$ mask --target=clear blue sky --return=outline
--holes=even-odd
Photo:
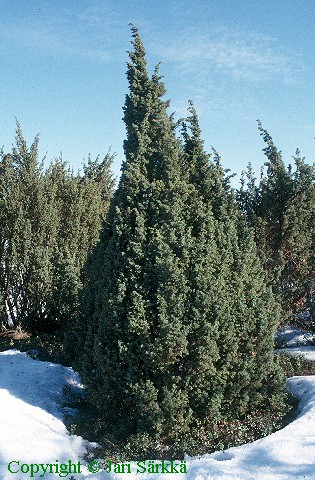
[[[125,137],[122,108],[128,87],[125,72],[130,39],[129,22],[134,22],[138,27],[146,48],[150,72],[160,60],[172,109],[179,118],[186,114],[187,100],[192,99],[196,105],[207,150],[212,145],[220,152],[224,166],[238,173],[251,161],[257,173],[265,160],[261,151],[264,146],[255,122],[259,118],[272,137],[288,163],[298,146],[311,164],[315,159],[315,77],[314,73],[315,33],[315,2],[308,0],[185,0],[181,1],[149,0],[29,0],[1,0],[0,53],[1,58],[0,89],[0,144],[8,151],[14,141],[16,116],[29,143],[40,132],[40,155],[47,153],[48,161],[62,153],[64,160],[77,169],[88,154],[104,156],[110,146],[118,153],[114,171],[118,174],[123,156],[122,144]]]

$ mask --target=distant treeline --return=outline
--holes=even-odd
[[[46,170],[38,158],[38,136],[29,148],[24,138],[19,123],[17,125],[15,146],[10,153],[0,152],[0,314],[1,324],[5,327],[20,327],[33,332],[49,332],[65,328],[77,313],[78,299],[78,292],[82,286],[84,275],[84,267],[89,253],[98,240],[103,221],[106,215],[114,183],[111,168],[113,157],[110,153],[101,161],[88,159],[81,173],[74,173],[61,158],[54,160]]]
[[[51,331],[65,327],[77,312],[78,296],[84,277],[84,266],[89,254],[98,241],[101,228],[106,217],[114,187],[114,182],[111,167],[114,156],[110,153],[102,160],[88,158],[82,172],[74,173],[61,158],[55,159],[46,170],[38,158],[38,136],[29,149],[26,143],[19,124],[17,124],[16,144],[10,153],[0,152],[0,319],[3,326],[22,326],[33,331]],[[235,190],[235,201],[250,226],[254,228],[258,254],[263,262],[274,291],[282,308],[281,323],[306,320],[311,327],[315,322],[315,181],[314,165],[307,164],[297,149],[293,165],[286,166],[270,135],[259,123],[259,129],[267,145],[264,151],[267,157],[266,167],[257,180],[250,164],[242,176],[240,188]]]
[[[286,167],[280,151],[276,148],[270,135],[258,121],[259,129],[266,145],[263,151],[267,157],[267,161],[258,182],[250,164],[242,176],[241,187],[236,193],[237,203],[244,213],[249,225],[254,229],[258,255],[260,256],[277,300],[281,306],[281,324],[303,322],[309,328],[315,328],[315,171],[314,164],[308,164],[297,149],[292,163]]]

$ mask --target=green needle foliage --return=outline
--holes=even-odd
[[[79,318],[76,328],[77,349],[75,361],[106,431],[127,442],[134,438],[164,445],[186,438],[199,425],[212,425],[224,419],[228,421],[244,415],[253,408],[269,407],[281,403],[283,396],[283,378],[273,359],[273,335],[278,319],[278,312],[257,253],[252,230],[247,225],[244,216],[237,207],[228,176],[221,166],[219,156],[215,151],[214,161],[205,153],[195,110],[190,106],[190,117],[184,122],[181,141],[177,139],[173,119],[167,115],[168,103],[162,100],[165,90],[157,67],[152,76],[148,75],[144,48],[137,29],[132,26],[133,48],[128,66],[129,93],[126,97],[124,112],[127,136],[124,146],[126,156],[119,185],[114,195],[100,241],[89,260],[87,270],[88,281],[82,295]]]
[[[108,221],[91,264],[91,280],[83,299],[82,312],[84,326],[87,317],[93,319],[89,327],[82,366],[86,382],[94,387],[93,394],[97,405],[108,422],[114,420],[122,435],[138,432],[161,434],[176,428],[187,428],[190,415],[187,395],[180,385],[181,378],[180,369],[181,360],[187,349],[187,328],[185,318],[187,283],[185,274],[187,233],[184,217],[186,193],[186,182],[181,179],[179,143],[175,136],[173,123],[166,113],[167,104],[161,98],[165,90],[156,68],[151,79],[147,73],[144,48],[137,31],[133,27],[134,51],[130,53],[131,61],[128,65],[128,77],[130,84],[130,93],[126,98],[124,117],[127,129],[127,139],[124,145],[126,157],[119,185],[112,200]],[[90,369],[94,362],[95,366],[94,374],[90,376]]]
[[[298,317],[308,319],[307,328],[315,324],[314,300],[315,234],[314,220],[315,216],[315,181],[314,166],[306,164],[305,159],[300,157],[299,149],[293,158],[295,165],[294,173],[290,164],[287,168],[280,152],[276,148],[270,135],[258,121],[259,130],[267,146],[263,150],[268,160],[265,164],[267,171],[263,172],[259,184],[257,185],[250,165],[246,174],[248,182],[245,186],[245,176],[238,196],[238,201],[250,224],[254,227],[256,240],[259,247],[259,252],[275,294],[282,308],[282,323],[289,322],[296,322]]]
[[[193,235],[189,272],[190,294],[188,303],[190,323],[189,355],[187,359],[189,367],[188,377],[191,382],[191,398],[201,418],[234,418],[244,414],[251,409],[262,405],[269,398],[270,403],[276,403],[282,395],[282,384],[281,375],[273,360],[273,333],[279,320],[279,310],[276,305],[270,288],[266,284],[265,274],[257,254],[253,233],[236,205],[233,193],[229,185],[229,176],[223,171],[218,154],[214,150],[214,161],[210,160],[204,149],[196,112],[192,104],[189,110],[191,114],[183,128],[185,166],[189,174],[189,181],[193,188],[188,208],[191,212],[188,223]]]
[[[113,184],[110,168],[113,157],[109,154],[102,162],[89,159],[82,174],[73,175],[60,158],[51,164],[45,172],[38,158],[38,136],[29,148],[17,122],[16,143],[10,154],[1,153],[0,160],[0,321],[3,327],[20,327],[34,333],[62,330],[70,324],[76,314],[78,302],[78,291],[84,279],[83,269],[87,256],[98,240],[101,227],[107,212]]]

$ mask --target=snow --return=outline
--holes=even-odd
[[[315,340],[315,334],[310,332],[305,331],[293,326],[286,326],[286,327],[279,329],[276,334],[276,341],[284,344],[283,346],[287,348],[312,344]]]
[[[75,459],[83,454],[85,450],[85,442],[81,438],[69,435],[63,421],[63,413],[61,407],[63,396],[63,387],[67,385],[80,388],[78,376],[72,370],[53,363],[36,361],[15,350],[0,353],[0,477],[4,479],[8,478],[12,480],[18,477],[7,471],[8,462],[19,459],[21,463],[38,463],[49,460],[53,462],[57,459],[61,462]],[[24,478],[30,478],[24,474]]]
[[[287,326],[278,330],[276,336],[277,341],[284,344],[285,348],[280,348],[275,351],[278,353],[289,353],[294,356],[302,355],[308,360],[315,360],[315,334],[310,332],[305,331],[293,326]]]
[[[203,457],[199,467],[197,458],[192,460],[190,465],[194,467],[194,478],[222,479],[242,479],[277,480],[302,478],[310,480],[315,478],[315,377],[294,377],[288,380],[290,390],[301,398],[300,407],[300,413],[297,419],[283,429],[264,438],[243,446],[231,448],[226,451],[231,460],[225,460],[222,454],[216,461],[217,453]],[[206,470],[209,476],[207,477]]]
[[[70,460],[76,464],[79,460],[83,463],[82,474],[74,474],[74,479],[103,480],[167,480],[235,480],[281,480],[298,479],[315,480],[315,376],[303,377],[294,377],[288,380],[289,389],[300,398],[299,415],[293,422],[283,429],[267,437],[242,446],[200,457],[186,458],[187,474],[136,474],[136,465],[132,463],[132,473],[118,474],[101,472],[94,474],[90,473],[83,458],[88,442],[77,436],[69,434],[63,422],[64,413],[69,412],[69,407],[63,407],[64,387],[68,386],[77,391],[82,391],[79,377],[72,369],[48,362],[41,362],[30,358],[24,353],[14,350],[0,352],[0,480],[21,480],[30,478],[29,473],[10,473],[7,468],[9,462],[13,460],[28,464],[66,463]],[[47,473],[40,478],[40,471],[33,478],[55,479],[61,477],[54,473]],[[66,478],[70,480],[71,474]]]

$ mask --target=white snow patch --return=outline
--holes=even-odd
[[[277,330],[276,337],[276,342],[282,342],[284,347],[288,348],[312,344],[315,340],[315,334],[310,332],[305,331],[293,326],[287,326]]]
[[[72,369],[48,362],[44,362],[33,360],[24,353],[14,350],[9,350],[0,354],[0,478],[15,480],[31,478],[26,474],[12,474],[7,470],[8,463],[13,460],[18,460],[22,463],[54,463],[57,459],[61,463],[71,460],[75,461],[84,454],[86,442],[82,438],[75,436],[70,436],[63,422],[62,404],[63,394],[63,387],[69,384],[79,385],[79,377]],[[53,477],[47,474],[44,478]]]

